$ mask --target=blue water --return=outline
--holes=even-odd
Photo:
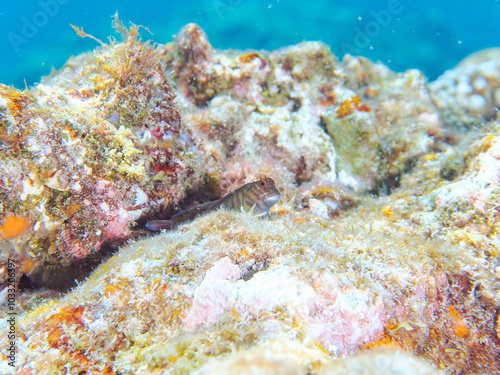
[[[397,71],[413,68],[421,69],[432,80],[472,52],[489,47],[500,47],[500,35],[498,25],[500,17],[500,0],[455,1],[407,0],[371,1],[367,0],[329,1],[270,0],[266,1],[236,0],[147,1],[63,0],[27,0],[22,3],[4,0],[0,6],[0,83],[12,84],[18,87],[30,86],[39,81],[41,76],[50,73],[52,67],[60,68],[68,57],[95,48],[96,42],[78,37],[70,27],[70,23],[83,28],[86,32],[104,40],[114,33],[111,29],[111,16],[118,10],[122,21],[146,25],[154,35],[142,34],[161,44],[169,41],[185,23],[196,22],[205,29],[213,46],[219,48],[245,49],[249,48],[270,50],[307,40],[320,40],[328,44],[336,55],[348,52],[381,61]]]

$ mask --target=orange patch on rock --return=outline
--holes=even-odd
[[[85,325],[83,319],[84,306],[80,305],[81,306],[63,308],[58,312],[48,317],[47,321],[48,325],[46,326],[48,330],[47,342],[51,348],[56,348],[70,355],[74,362],[74,365],[79,367],[82,370],[78,373],[86,374],[90,374],[110,375],[115,373],[109,365],[105,365],[97,364],[91,359],[86,356],[85,350],[74,347],[71,338],[64,332],[69,329],[77,331],[85,329]]]
[[[255,58],[260,58],[259,54],[252,52],[253,53],[249,53],[242,55],[241,55],[237,58],[243,63],[248,63],[254,59]]]
[[[108,298],[112,295],[116,293],[118,290],[118,288],[111,284],[108,284],[104,290],[104,292],[103,294]]]
[[[74,326],[76,325],[78,329],[84,326],[82,318],[84,309],[84,306],[77,306],[79,307],[65,309],[53,315],[48,318],[48,322],[53,324],[56,326],[49,333],[47,337],[47,342],[51,348],[58,348],[69,344],[68,339],[63,333],[61,325],[63,322],[70,326]]]
[[[468,327],[466,323],[462,318],[459,312],[452,306],[451,305],[448,309],[450,316],[451,320],[450,318],[451,327],[453,331],[457,337],[462,338],[466,337],[469,333],[469,331]]]
[[[361,350],[372,350],[378,348],[384,347],[388,347],[396,349],[404,350],[404,349],[392,336],[386,335],[381,339],[376,341],[370,342],[366,344],[361,347]]]
[[[57,313],[49,317],[49,321],[56,323],[60,322],[64,322],[69,325],[77,325],[82,326],[84,325],[82,317],[83,317],[84,306],[78,306],[74,308],[62,309]]]
[[[0,239],[8,240],[13,239],[20,236],[28,231],[30,227],[31,222],[29,218],[25,217],[15,216],[7,216],[4,223],[0,228]]]
[[[362,112],[370,112],[371,108],[368,106],[362,103],[360,97],[357,95],[350,99],[347,99],[341,104],[337,110],[337,117],[343,118],[344,117],[351,114],[356,110]]]
[[[245,64],[249,63],[255,59],[256,58],[257,58],[261,61],[260,68],[263,68],[266,64],[267,66],[267,60],[259,54],[255,52],[251,52],[243,55],[240,55],[238,58],[241,63]]]

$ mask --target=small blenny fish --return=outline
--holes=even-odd
[[[218,200],[204,203],[178,213],[169,220],[155,220],[147,222],[145,226],[148,229],[157,231],[163,229],[170,229],[183,222],[191,220],[201,214],[217,210],[223,208],[231,210],[239,210],[247,212],[251,212],[259,216],[268,215],[269,209],[280,199],[280,192],[276,189],[274,180],[271,178],[264,178],[246,184]]]

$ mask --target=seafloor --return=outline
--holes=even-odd
[[[479,51],[431,83],[417,69],[395,74],[382,64],[347,54],[340,62],[322,42],[307,42],[273,51],[220,51],[212,48],[204,32],[195,24],[186,25],[170,44],[154,45],[141,40],[138,27],[125,28],[116,18],[115,27],[122,39],[100,44],[94,51],[69,59],[65,66],[28,91],[0,85],[0,218],[2,298],[3,307],[0,322],[0,373],[5,374],[438,374],[498,374],[500,370],[500,224],[500,125],[496,115],[500,102],[500,50]],[[271,219],[260,219],[246,212],[215,211],[166,233],[152,233],[143,228],[147,220],[167,218],[182,209],[223,196],[243,184],[264,176],[274,178],[282,198],[270,211]],[[9,350],[9,264],[15,264],[16,294],[15,368]],[[92,37],[79,28],[79,36]],[[74,287],[63,295],[56,291]]]

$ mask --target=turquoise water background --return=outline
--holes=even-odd
[[[169,42],[182,26],[190,22],[197,22],[206,31],[213,46],[222,49],[263,49],[270,50],[308,40],[325,42],[338,57],[347,52],[383,62],[397,72],[412,68],[419,68],[432,80],[471,53],[487,47],[500,47],[500,36],[498,24],[500,17],[500,1],[490,0],[466,1],[395,0],[383,1],[353,0],[349,1],[311,1],[285,0],[259,1],[243,0],[129,1],[29,0],[22,2],[4,2],[0,5],[0,83],[9,84],[22,88],[40,81],[40,77],[50,73],[52,67],[60,68],[69,57],[97,47],[96,41],[79,38],[69,24],[81,27],[88,33],[103,40],[114,33],[111,27],[111,17],[117,10],[122,21],[147,26],[154,35],[142,32],[143,38],[160,43]]]

